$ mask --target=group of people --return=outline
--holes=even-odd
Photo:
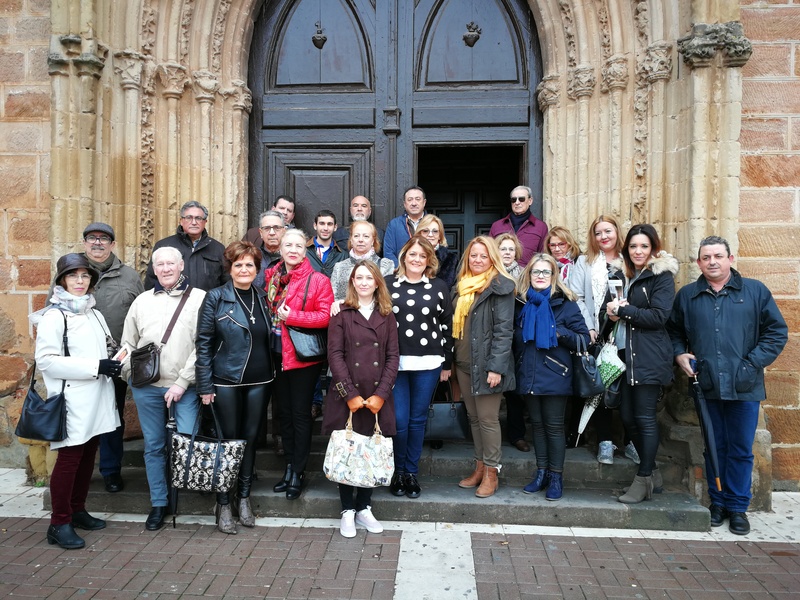
[[[286,467],[272,491],[297,500],[304,487],[325,357],[304,357],[296,347],[297,336],[327,330],[329,374],[322,433],[342,429],[351,414],[355,431],[369,436],[376,422],[394,441],[395,471],[388,490],[394,495],[418,498],[422,492],[418,474],[428,409],[438,384],[454,379],[465,403],[474,446],[474,470],[457,484],[483,499],[497,492],[502,464],[501,400],[506,396],[510,441],[522,451],[528,410],[537,465],[524,493],[542,492],[550,502],[562,498],[567,407],[572,397],[572,354],[579,347],[613,340],[626,367],[620,383],[621,413],[627,440],[626,453],[638,462],[637,474],[619,501],[639,503],[663,486],[656,464],[659,437],[656,410],[663,388],[673,380],[673,360],[688,376],[697,376],[707,397],[717,438],[723,492],[710,488],[712,526],[729,519],[733,532],[746,534],[753,444],[759,401],[765,397],[763,369],[777,357],[787,340],[787,328],[766,286],[737,274],[727,241],[713,236],[701,241],[697,263],[703,275],[674,296],[678,261],[664,250],[655,227],[635,224],[624,237],[615,218],[602,214],[591,224],[586,255],[566,228],[548,226],[531,214],[532,190],[522,185],[511,191],[511,213],[467,243],[462,256],[448,249],[441,219],[425,212],[424,190],[414,185],[404,193],[405,213],[389,222],[385,234],[370,221],[370,202],[361,195],[352,200],[346,238],[330,210],[316,215],[313,238],[293,226],[294,200],[284,196],[260,216],[258,229],[225,247],[206,233],[208,211],[196,201],[182,205],[177,233],[155,244],[143,289],[138,277],[113,254],[115,235],[109,224],[91,223],[84,231],[85,253],[60,257],[49,306],[31,316],[39,326],[35,355],[50,394],[65,380],[69,423],[51,481],[53,512],[46,539],[67,549],[85,545],[75,529],[103,529],[105,523],[86,512],[85,503],[98,444],[106,489],[113,493],[125,486],[120,474],[123,402],[130,373],[130,352],[153,342],[161,347],[159,381],[131,388],[144,436],[144,455],[152,507],[144,526],[150,531],[163,527],[167,513],[167,410],[173,411],[179,431],[189,433],[199,426],[203,406],[212,409],[222,437],[247,440],[235,491],[216,494],[217,529],[227,534],[256,524],[249,498],[255,474],[256,442],[271,398],[278,412]],[[377,534],[383,528],[372,513],[372,490],[340,485],[342,536],[355,537],[357,525]],[[611,412],[600,409],[596,414],[601,463],[613,459]],[[619,280],[620,296],[610,294],[609,280]]]

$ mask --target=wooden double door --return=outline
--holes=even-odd
[[[250,56],[250,88],[253,92],[250,139],[250,222],[281,193],[297,198],[297,222],[309,232],[316,212],[327,207],[347,223],[349,201],[357,193],[371,198],[375,223],[382,225],[401,212],[403,189],[416,183],[426,189],[429,209],[441,216],[456,247],[509,210],[509,192],[516,184],[529,184],[535,191],[534,211],[541,215],[541,117],[534,98],[541,71],[538,39],[526,0],[266,0],[257,18]]]

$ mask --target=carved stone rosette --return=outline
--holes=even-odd
[[[537,86],[536,90],[537,98],[540,110],[544,113],[548,107],[558,105],[560,89],[559,82],[560,77],[557,75],[550,75],[543,78]]]
[[[593,65],[582,65],[570,70],[568,83],[567,96],[571,99],[576,99],[582,97],[587,97],[592,96],[596,82],[596,78]]]
[[[743,25],[738,21],[725,23],[706,24],[702,23],[693,25],[691,33],[678,40],[678,50],[683,56],[684,62],[692,68],[708,67],[719,51],[723,54],[723,67],[741,67],[746,63],[752,53],[752,44],[743,34]]]
[[[628,68],[628,61],[626,57],[622,55],[616,55],[609,58],[604,65],[602,70],[600,87],[602,92],[608,92],[614,89],[626,89],[629,77]]]

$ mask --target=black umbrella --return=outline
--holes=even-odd
[[[173,528],[176,528],[176,520],[178,505],[178,494],[179,490],[172,485],[172,468],[171,461],[173,438],[177,428],[174,416],[174,403],[171,403],[168,409],[168,420],[166,425],[167,435],[167,462],[166,469],[168,492],[168,506],[169,512],[172,516]]]
[[[697,379],[697,375],[694,375],[694,380],[692,386],[695,406],[698,417],[702,435],[705,443],[706,451],[712,470],[718,492],[722,490],[719,474],[719,464],[715,440],[715,435],[708,410],[706,400]]]

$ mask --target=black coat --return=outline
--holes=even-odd
[[[448,289],[451,289],[456,280],[459,257],[458,253],[445,247],[440,245],[436,250],[436,255],[439,262],[439,269],[436,277],[444,281]]]
[[[220,286],[230,280],[229,273],[224,270],[223,259],[225,248],[219,241],[211,238],[205,230],[195,247],[180,225],[175,234],[156,242],[153,250],[166,246],[175,247],[180,251],[184,261],[184,269],[183,273],[193,287],[207,291]],[[153,289],[157,280],[153,269],[152,258],[148,265],[144,283],[145,290]]]
[[[196,387],[198,395],[214,393],[213,379],[217,378],[235,384],[241,383],[252,348],[252,338],[248,325],[248,318],[234,295],[233,284],[229,282],[223,286],[213,289],[207,293],[198,315],[196,347]],[[269,329],[270,320],[266,304],[266,291],[252,286],[257,296],[257,307],[261,310]],[[263,366],[270,379],[274,378],[274,365],[267,364]]]

